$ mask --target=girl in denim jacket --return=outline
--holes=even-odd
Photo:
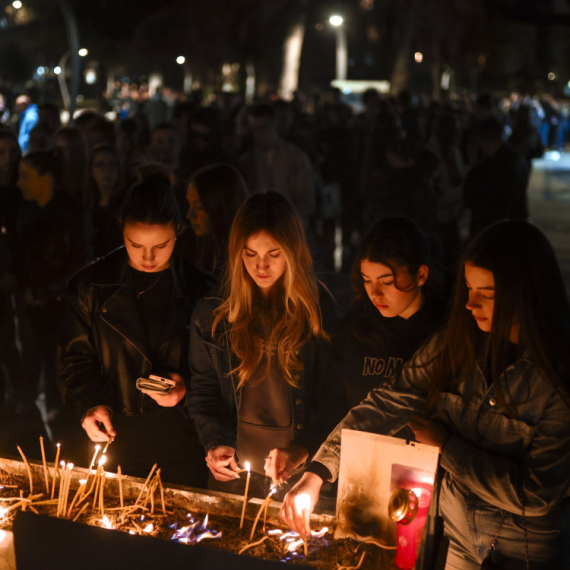
[[[304,532],[303,524],[294,506],[295,495],[309,492],[314,506],[324,479],[335,480],[339,471],[341,429],[353,429],[391,435],[408,423],[420,442],[440,448],[440,463],[445,471],[438,508],[444,520],[444,532],[450,540],[446,570],[476,570],[486,557],[504,510],[506,516],[492,556],[497,568],[507,569],[526,567],[525,528],[528,539],[528,556],[531,570],[563,568],[562,505],[570,490],[570,306],[553,250],[542,232],[526,222],[511,220],[498,223],[486,229],[469,246],[464,256],[448,326],[419,350],[388,387],[372,391],[364,402],[352,409],[323,444],[303,478],[286,497],[280,516],[298,532]]]

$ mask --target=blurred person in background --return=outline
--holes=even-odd
[[[57,340],[62,322],[65,293],[65,283],[68,277],[86,261],[86,252],[83,223],[83,209],[61,188],[59,163],[52,154],[39,152],[26,155],[19,163],[18,186],[26,203],[20,210],[18,218],[18,248],[12,261],[12,267],[25,301],[37,352],[41,359],[43,367],[43,388],[49,421],[55,430],[60,408],[60,398],[57,390],[55,361]]]
[[[190,223],[192,230],[197,238],[197,253],[196,262],[199,267],[219,282],[225,267],[230,229],[236,212],[249,194],[245,181],[237,169],[230,165],[224,164],[218,164],[206,167],[196,172],[189,183],[186,196],[189,206],[187,217]]]
[[[114,147],[106,145],[98,145],[93,150],[90,157],[84,206],[88,209],[91,222],[92,239],[90,245],[90,258],[97,258],[102,256],[122,245],[123,241],[117,222],[117,215],[125,194],[123,170],[118,152]]]
[[[276,191],[287,197],[298,211],[306,226],[314,212],[316,202],[315,177],[308,156],[293,144],[284,140],[278,135],[275,122],[275,112],[270,105],[261,104],[251,109],[249,115],[249,124],[253,140],[253,148],[241,156],[239,160],[240,167],[249,189],[253,193]]]
[[[88,155],[84,137],[80,129],[76,127],[63,127],[54,133],[53,144],[54,152],[60,162],[61,174],[61,188],[78,203],[83,203],[83,193],[86,181],[87,163],[87,159]]]

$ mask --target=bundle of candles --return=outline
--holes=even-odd
[[[56,455],[50,483],[50,470],[47,464],[43,438],[40,437],[45,491],[34,493],[34,480],[30,463],[21,448],[17,447],[26,468],[29,486],[28,496],[24,498],[24,490],[19,491],[20,496],[18,500],[13,497],[0,497],[0,503],[13,503],[7,507],[0,507],[0,522],[10,513],[18,509],[27,510],[38,513],[36,507],[41,506],[45,507],[49,506],[56,507],[55,516],[76,521],[90,509],[100,517],[101,526],[111,528],[105,505],[105,485],[106,473],[104,467],[107,458],[106,453],[113,440],[109,440],[101,452],[101,445],[96,445],[87,473],[86,479],[79,480],[79,487],[71,499],[71,485],[74,463],[60,460],[61,445],[57,444]],[[160,471],[155,463],[135,502],[129,506],[124,504],[121,466],[118,467],[119,506],[108,509],[109,513],[118,514],[124,525],[126,519],[139,517],[147,513],[155,515],[155,496],[159,493],[162,516],[167,514],[164,497],[164,489]],[[135,524],[133,530],[137,531],[141,529]]]
[[[4,485],[4,491],[10,491],[10,497],[0,495],[0,525],[10,525],[8,515],[20,509],[59,517],[134,534],[159,536],[185,544],[194,544],[207,539],[220,539],[223,531],[210,528],[207,513],[203,520],[192,515],[167,510],[161,472],[157,465],[153,466],[141,488],[139,483],[134,496],[132,482],[129,489],[130,500],[126,501],[123,492],[123,476],[119,466],[110,493],[106,487],[106,477],[105,464],[110,440],[103,450],[97,445],[87,470],[81,469],[82,474],[86,471],[85,478],[78,481],[78,472],[72,462],[60,461],[61,445],[57,445],[55,462],[48,467],[42,438],[40,438],[42,457],[42,469],[37,463],[32,467],[22,449],[18,447],[27,475],[27,485],[22,481],[18,486]],[[251,472],[249,463],[245,463],[247,476],[239,527],[240,531],[228,529],[236,553],[241,554],[260,545],[269,538],[272,551],[281,551],[281,561],[287,562],[299,557],[304,558],[331,544],[324,537],[328,531],[326,527],[305,537],[276,528],[267,528],[268,510],[278,486],[273,485],[266,498],[262,502],[250,528],[244,529],[245,518]],[[296,502],[297,507],[307,521],[310,510],[310,500],[308,496],[301,495]],[[28,485],[29,491],[19,490]],[[220,522],[225,529],[229,524]]]

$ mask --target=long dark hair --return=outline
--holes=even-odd
[[[509,220],[494,224],[477,236],[468,247],[461,262],[449,322],[444,335],[442,349],[437,357],[427,404],[432,406],[440,392],[449,384],[463,380],[476,364],[481,335],[475,321],[465,306],[468,300],[468,293],[464,280],[465,262],[492,272],[495,280],[495,300],[491,330],[485,340],[485,354],[490,380],[494,382],[498,400],[504,412],[515,416],[510,395],[504,392],[498,379],[510,363],[509,339],[513,325],[519,325],[519,348],[544,373],[545,377],[560,393],[566,402],[570,404],[570,306],[554,251],[544,234],[532,224],[516,220]]]
[[[379,263],[390,268],[394,275],[394,286],[402,291],[411,291],[416,287],[415,280],[407,288],[403,288],[398,279],[398,269],[407,268],[412,279],[416,276],[421,265],[426,265],[430,270],[430,278],[432,261],[429,242],[417,224],[408,218],[397,216],[393,216],[377,220],[371,227],[364,237],[358,249],[351,273],[352,286],[356,293],[352,305],[351,317],[349,321],[351,332],[360,340],[368,342],[374,346],[381,346],[386,340],[386,332],[378,328],[378,311],[371,302],[365,289],[361,273],[361,261],[367,260],[373,263]]]
[[[211,224],[211,232],[206,236],[200,238],[202,254],[201,265],[211,265],[214,271],[222,269],[227,253],[227,248],[231,226],[236,213],[249,194],[245,181],[239,171],[229,164],[214,164],[201,169],[194,174],[189,183],[194,185]],[[203,259],[209,255],[211,260]]]
[[[182,226],[182,217],[170,179],[166,173],[153,170],[139,182],[133,185],[126,196],[119,214],[119,221],[122,228],[127,223],[139,223],[163,225],[172,224],[177,233]]]

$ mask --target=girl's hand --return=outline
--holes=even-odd
[[[302,447],[294,447],[292,448],[276,448],[271,450],[265,461],[264,468],[266,476],[271,478],[274,484],[280,484],[287,480],[293,471],[307,460],[308,456],[308,451]]]
[[[287,494],[284,499],[280,513],[280,517],[292,530],[296,532],[303,538],[310,533],[310,517],[318,500],[323,480],[317,475],[309,472],[304,474],[300,480]],[[295,498],[303,494],[309,495],[310,501],[309,506],[304,514],[298,509],[295,503]]]
[[[84,417],[81,425],[86,432],[89,438],[94,442],[105,442],[117,435],[113,427],[109,410],[106,406],[98,406],[88,411]]]
[[[414,432],[416,438],[420,443],[440,448],[439,449],[440,454],[443,446],[449,437],[449,434],[446,428],[440,422],[414,414],[412,414],[412,421],[408,424]]]
[[[182,377],[176,373],[169,373],[168,376],[177,383],[167,395],[145,390],[140,390],[149,396],[158,403],[161,407],[174,407],[186,396],[186,385]]]
[[[209,450],[206,457],[206,461],[207,465],[215,479],[221,481],[227,481],[241,478],[238,473],[239,468],[235,460],[235,451],[233,448],[226,446],[218,446]]]

